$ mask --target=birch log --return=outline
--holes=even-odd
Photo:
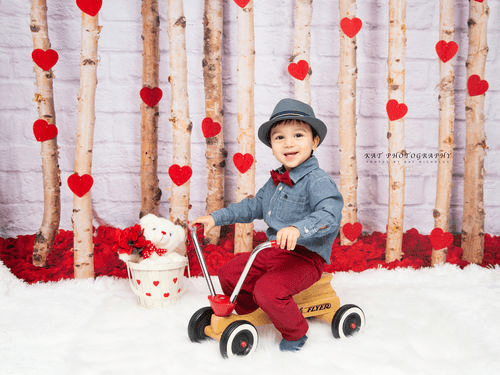
[[[355,223],[357,220],[357,188],[358,182],[356,152],[356,84],[357,76],[356,53],[357,45],[355,37],[351,38],[340,30],[340,61],[339,84],[339,132],[340,154],[340,190],[345,202],[342,213],[341,228],[347,223]],[[339,0],[339,7],[340,19],[347,17],[353,19],[356,15],[356,0]],[[349,245],[353,243],[340,231],[341,245]]]
[[[141,101],[141,208],[139,218],[150,213],[158,215],[161,194],[157,172],[158,158],[158,120],[159,116],[158,105],[152,107]],[[143,26],[142,36],[143,42],[143,87],[150,89],[158,87],[159,81],[159,63],[160,59],[159,46],[160,21],[158,9],[158,0],[142,0],[142,12]]]
[[[439,138],[438,147],[440,156],[438,159],[438,169],[435,208],[433,212],[435,228],[441,228],[444,232],[448,232],[450,203],[451,199],[454,143],[454,121],[455,115],[454,98],[455,80],[453,66],[453,58],[446,61],[440,60],[440,79],[439,102],[440,109],[439,116]],[[440,0],[440,40],[444,41],[448,43],[452,42],[454,37],[454,0]],[[433,249],[431,264],[435,266],[445,263],[446,261],[447,248],[442,249]]]
[[[222,50],[223,14],[224,3],[223,0],[205,0],[204,17],[204,48],[202,65],[203,69],[206,117],[211,119],[212,123],[216,123],[220,125],[220,132],[213,136],[206,138],[206,155],[208,176],[207,177],[207,184],[206,213],[209,214],[216,210],[223,208],[224,204],[224,181],[227,151],[224,149],[223,126],[223,103],[222,80]],[[206,238],[209,243],[215,244],[219,241],[220,235],[220,227],[215,227]]]
[[[95,118],[95,96],[97,83],[98,47],[98,41],[101,28],[98,24],[98,15],[92,16],[82,12],[80,71],[80,83],[78,101],[78,119],[76,139],[74,172],[81,176],[86,175],[91,175],[93,142]],[[89,191],[81,197],[74,195],[72,220],[74,236],[74,278],[94,278],[92,211],[91,193]]]
[[[387,262],[401,259],[404,216],[405,182],[405,157],[406,153],[404,142],[404,121],[402,117],[396,120],[389,120],[388,133],[388,148],[389,156],[388,160],[389,170],[389,206],[387,232],[386,257]],[[388,100],[396,100],[401,106],[404,102],[405,84],[405,64],[406,42],[406,0],[389,0],[389,26],[388,77]]]
[[[310,26],[312,15],[312,0],[296,0],[295,21],[294,48],[291,62],[297,62],[301,60],[306,60],[310,66],[310,56],[311,34]],[[294,79],[294,88],[295,98],[311,105],[310,75],[310,71],[303,80]]]
[[[466,119],[466,140],[464,182],[464,204],[462,236],[463,259],[473,263],[482,263],[484,250],[484,223],[485,217],[483,193],[484,185],[484,160],[487,147],[484,126],[484,108],[485,94],[471,96],[469,91],[465,99]],[[468,37],[469,41],[467,63],[466,61],[468,79],[473,75],[477,75],[483,80],[488,49],[487,42],[487,24],[489,13],[489,8],[487,0],[481,2],[471,1],[469,6]]]
[[[192,124],[189,115],[189,108],[187,86],[187,63],[185,30],[186,26],[186,20],[183,9],[183,1],[179,0],[167,0],[167,15],[169,46],[169,61],[170,73],[169,80],[171,87],[171,116],[169,120],[172,126],[173,144],[173,165],[177,165],[181,168],[191,168],[190,144]],[[176,224],[186,227],[187,223],[190,204],[190,182],[189,180],[179,186],[172,183],[170,202],[170,220]]]
[[[61,207],[60,196],[60,171],[58,161],[58,152],[57,137],[41,142],[42,167],[44,198],[44,208],[41,226],[35,236],[33,252],[33,265],[43,267],[47,265],[47,257],[52,248],[53,242],[59,228]],[[55,113],[53,95],[53,75],[52,70],[46,71],[35,65],[36,82],[37,92],[34,99],[37,104],[39,118],[47,121],[47,123],[55,125]],[[31,0],[31,15],[30,26],[34,49],[41,49],[45,51],[51,48],[48,34],[47,11],[46,0]]]
[[[237,7],[238,38],[237,81],[238,136],[237,141],[239,152],[244,155],[247,154],[255,155],[254,116],[255,45],[254,38],[254,15],[253,0],[251,0],[244,9]],[[248,197],[255,195],[255,163],[252,163],[251,168],[244,173],[238,173],[236,196],[236,200],[240,201]],[[247,224],[236,224],[235,229],[235,252],[247,252],[252,250],[253,246],[253,223]]]

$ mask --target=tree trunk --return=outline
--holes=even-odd
[[[435,206],[433,213],[434,219],[434,226],[447,232],[449,224],[449,214],[451,197],[452,185],[454,138],[454,120],[455,116],[454,97],[455,80],[453,66],[453,60],[444,61],[440,60],[440,82],[439,103],[440,107],[439,132],[439,142],[438,146],[439,150],[437,184],[437,188]],[[440,0],[440,39],[448,43],[454,40],[454,0]],[[447,248],[443,249],[434,249],[432,255],[432,265],[435,266],[446,262],[446,258]]]
[[[58,154],[57,137],[41,142],[42,169],[44,196],[44,208],[42,222],[39,230],[36,234],[33,251],[33,265],[43,267],[47,265],[47,257],[52,248],[53,242],[59,228],[61,207],[60,196],[60,171],[58,161]],[[36,83],[37,91],[35,98],[38,108],[39,118],[46,120],[48,124],[55,124],[55,113],[53,95],[53,77],[52,70],[45,71],[35,64]],[[51,48],[48,34],[47,11],[46,0],[31,0],[31,16],[30,27],[32,35],[34,49],[41,49],[45,51]]]
[[[395,120],[390,120],[388,128],[388,148],[389,156],[388,160],[389,168],[389,206],[386,251],[386,262],[402,259],[402,244],[404,217],[405,179],[405,158],[406,154],[404,142],[404,121],[402,117]],[[388,83],[388,100],[396,100],[401,106],[404,102],[405,84],[405,63],[406,41],[406,0],[389,0],[389,20]]]
[[[254,114],[254,83],[255,71],[254,22],[253,17],[254,11],[253,4],[253,0],[251,0],[244,9],[237,8],[238,35],[237,89],[238,126],[239,132],[237,140],[239,152],[244,155],[247,154],[255,155]],[[239,173],[237,181],[236,200],[240,201],[245,198],[255,195],[255,162],[245,173]],[[253,246],[253,223],[247,224],[236,224],[235,229],[235,252],[247,252],[252,250]]]
[[[484,247],[484,224],[485,216],[483,195],[484,181],[484,160],[487,147],[484,126],[484,108],[485,94],[471,95],[470,90],[465,99],[466,115],[466,144],[464,178],[464,204],[462,236],[463,259],[473,263],[481,263],[483,259]],[[467,78],[477,74],[483,80],[488,49],[487,42],[487,24],[489,13],[488,1],[484,0],[483,2],[471,1],[469,13],[469,45],[467,63]]]
[[[294,51],[293,49],[292,63],[302,60],[306,60],[310,65],[310,55],[311,33],[310,26],[312,15],[312,0],[296,0],[295,21]],[[311,105],[310,75],[309,72],[303,80],[295,79],[294,82],[294,86],[295,98]]]
[[[75,173],[81,176],[86,175],[91,175],[93,140],[95,120],[95,95],[97,83],[98,41],[101,28],[98,24],[98,15],[92,16],[82,12],[81,54],[80,59],[80,84],[78,102],[78,119],[75,154]],[[89,191],[81,197],[74,195],[72,220],[74,235],[74,268],[75,278],[94,278],[92,211],[91,193]]]
[[[339,131],[340,153],[340,191],[344,199],[344,205],[342,213],[341,228],[347,223],[355,223],[357,220],[357,188],[358,182],[356,152],[356,83],[357,77],[356,54],[357,45],[355,37],[351,38],[340,30],[340,62],[339,85]],[[339,0],[339,6],[340,20],[345,17],[352,18],[356,16],[356,0]],[[349,245],[353,243],[340,231],[341,245]]]
[[[169,80],[171,87],[171,118],[168,120],[172,123],[173,145],[173,165],[178,165],[182,168],[187,168],[191,170],[190,144],[192,124],[189,115],[189,108],[187,86],[187,67],[186,44],[185,32],[186,22],[183,9],[183,1],[179,0],[167,0],[167,15],[170,57],[169,61],[170,73]],[[170,220],[177,225],[187,226],[188,215],[190,206],[190,183],[189,180],[181,185],[172,184],[170,201],[171,205],[170,210]]]
[[[157,173],[158,155],[158,120],[159,116],[158,105],[151,107],[142,101],[141,104],[141,113],[142,117],[141,124],[141,208],[139,218],[150,213],[158,215],[161,196],[161,191],[159,187],[159,181]],[[143,29],[142,33],[143,43],[143,87],[150,89],[158,87],[159,79],[159,62],[160,58],[159,45],[160,19],[158,9],[158,0],[142,0],[142,7]]]
[[[222,80],[222,55],[221,44],[223,28],[223,9],[224,5],[223,0],[205,0],[204,17],[204,51],[202,64],[203,69],[206,117],[211,119],[214,122],[220,124],[220,130],[218,134],[206,138],[206,149],[207,169],[208,173],[207,180],[207,185],[206,212],[209,214],[224,207],[224,182],[226,159],[227,152],[224,148],[223,127],[223,103]],[[219,241],[220,233],[220,227],[215,227],[207,237],[209,243],[215,244]]]

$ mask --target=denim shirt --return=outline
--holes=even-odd
[[[333,243],[339,230],[343,205],[343,199],[334,181],[320,168],[316,157],[312,156],[294,169],[289,170],[289,175],[294,183],[292,187],[280,182],[276,187],[270,178],[253,198],[246,198],[239,202],[230,204],[225,208],[216,211],[211,214],[217,226],[238,223],[249,223],[256,219],[263,219],[268,226],[266,233],[269,240],[275,240],[277,231],[285,227],[292,226],[296,227],[300,233],[297,243],[318,254],[329,264]],[[283,171],[284,167],[280,167],[279,173]]]

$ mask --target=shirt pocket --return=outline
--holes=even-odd
[[[297,196],[293,196],[286,193],[282,193],[279,198],[278,208],[276,213],[276,217],[281,221],[287,224],[293,223],[303,218],[309,213],[307,200],[303,197]]]

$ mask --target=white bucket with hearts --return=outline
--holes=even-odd
[[[183,287],[184,271],[187,264],[187,257],[175,262],[155,264],[146,264],[130,262],[126,262],[130,285],[132,290],[137,296],[139,304],[147,308],[160,307],[176,301],[183,292]]]

